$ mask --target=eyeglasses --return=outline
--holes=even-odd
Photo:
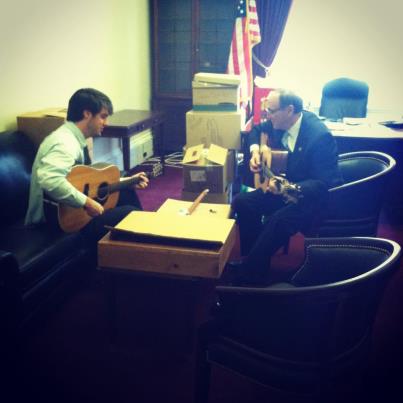
[[[267,108],[266,111],[268,114],[272,115],[281,110],[282,109],[284,108],[279,107],[281,108],[273,109]]]

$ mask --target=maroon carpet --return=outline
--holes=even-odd
[[[118,285],[118,339],[116,345],[110,346],[108,335],[107,306],[105,298],[106,279],[100,273],[96,273],[88,284],[83,284],[80,290],[66,300],[64,305],[38,328],[30,331],[20,364],[21,386],[15,390],[15,397],[24,395],[25,399],[54,402],[97,403],[105,402],[124,403],[190,403],[192,396],[192,372],[193,368],[189,327],[184,324],[195,321],[194,301],[201,297],[209,299],[210,295],[194,281],[179,281],[157,278],[128,276],[122,278]],[[403,397],[398,376],[402,372],[403,308],[403,266],[389,284],[380,307],[374,330],[374,345],[365,385],[362,394],[362,401],[399,402]],[[289,403],[294,402],[216,367],[213,372],[210,403]],[[182,186],[181,169],[167,167],[164,175],[151,180],[149,188],[139,193],[144,210],[155,211],[167,197],[179,198]],[[280,251],[273,259],[272,265],[279,276],[295,269],[303,258],[303,236],[297,235],[292,238],[288,256]],[[403,224],[394,224],[390,217],[383,214],[380,225],[379,236],[403,242]],[[331,402],[349,401],[348,393],[340,392],[342,396],[335,396]],[[399,394],[393,399],[389,397],[393,392]],[[9,397],[5,402],[18,401]]]
[[[162,175],[150,180],[148,188],[144,190],[139,190],[138,193],[140,200],[145,211],[156,211],[163,203],[167,198],[180,199],[181,197],[181,192],[183,185],[182,172],[181,168],[178,168],[167,166],[163,175]]]

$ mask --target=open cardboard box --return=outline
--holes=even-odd
[[[207,188],[213,193],[224,193],[229,183],[233,180],[234,172],[234,152],[222,147],[212,144],[206,149],[202,143],[197,145],[187,148],[182,162],[183,168],[184,190],[191,192],[200,192]]]

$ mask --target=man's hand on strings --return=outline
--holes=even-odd
[[[259,172],[261,168],[261,160],[260,153],[258,150],[254,150],[252,153],[251,158],[249,163],[250,165],[250,170],[255,173]]]
[[[139,180],[139,182],[134,186],[138,189],[144,189],[148,186],[149,182],[149,179],[145,173],[146,172],[141,172],[134,175],[133,176],[134,178],[138,178]]]
[[[271,148],[265,145],[264,145],[260,147],[261,159],[261,166],[264,166],[271,167],[272,156],[271,155]]]

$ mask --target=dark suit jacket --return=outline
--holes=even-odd
[[[290,181],[299,184],[305,197],[309,198],[318,196],[318,192],[322,192],[327,189],[342,183],[342,179],[337,162],[338,158],[337,145],[332,135],[329,130],[317,116],[311,112],[303,111],[301,125],[294,151],[288,155],[286,178]],[[254,127],[249,135],[249,145],[254,144],[260,144],[260,133],[265,131],[268,135],[271,148],[282,148],[281,141],[284,131],[274,130],[270,121],[268,121]]]

